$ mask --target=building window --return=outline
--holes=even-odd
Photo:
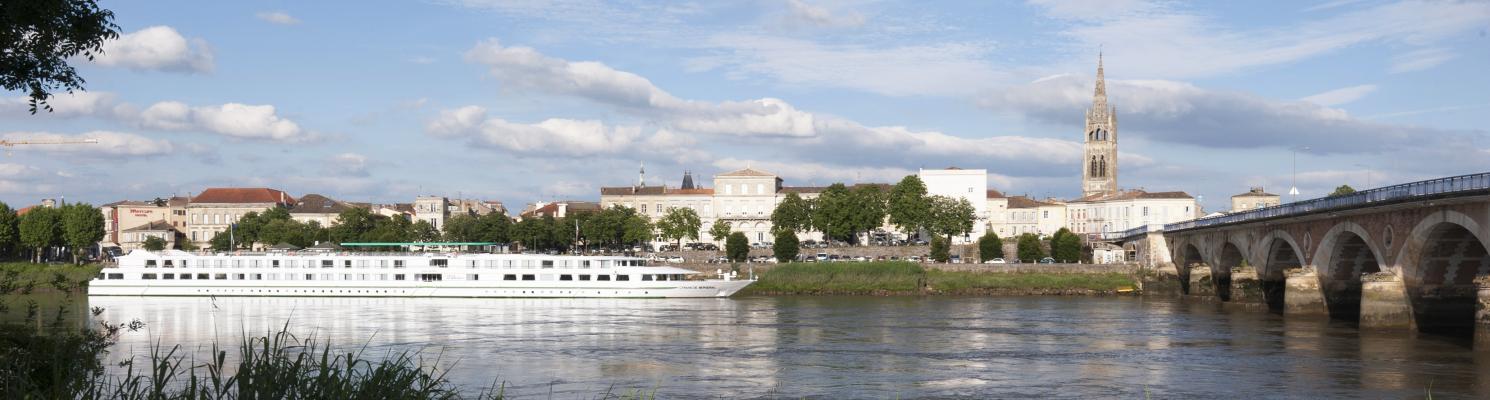
[[[640,213],[642,214],[646,214],[647,212],[647,205],[645,204],[641,204],[640,207]]]
[[[1149,207],[1145,206],[1146,207],[1142,207],[1142,216],[1146,216],[1145,217],[1149,216]]]
[[[724,194],[728,195],[732,194],[732,186],[727,184],[725,185],[724,186],[725,192]]]
[[[757,182],[756,187],[756,194],[765,194],[764,188],[763,184]]]

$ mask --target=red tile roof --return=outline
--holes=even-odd
[[[1006,196],[1002,193],[997,190],[992,189],[988,189],[986,194],[986,198],[992,199],[999,198],[1005,198]]]
[[[295,199],[283,191],[267,188],[210,188],[205,190],[192,199],[190,203],[214,203],[225,204],[248,203],[280,203],[291,205],[295,203]]]

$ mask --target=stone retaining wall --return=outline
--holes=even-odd
[[[952,264],[922,263],[923,268],[947,271],[958,271],[1004,273],[1092,274],[1109,273],[1133,274],[1140,268],[1135,264],[976,264]],[[717,270],[730,270],[732,264],[684,263],[668,265],[705,273],[713,273]],[[772,263],[742,263],[739,268],[742,274],[752,269],[758,274],[769,270],[780,264]],[[850,262],[843,265],[851,265],[855,264]]]

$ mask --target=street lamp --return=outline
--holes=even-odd
[[[1292,196],[1291,202],[1296,202],[1299,192],[1296,186],[1297,168],[1297,153],[1300,151],[1306,151],[1311,149],[1307,146],[1297,146],[1292,149],[1292,180],[1289,194]]]
[[[1366,186],[1362,189],[1364,190],[1372,188],[1371,179],[1372,171],[1370,167],[1366,165],[1362,164],[1355,164],[1356,167],[1364,168],[1366,171]]]

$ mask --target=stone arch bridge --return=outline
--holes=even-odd
[[[1473,337],[1476,351],[1490,351],[1490,210],[1490,172],[1390,186],[1347,195],[1297,202],[1258,210],[1104,235],[1104,239],[1119,243],[1159,277],[1146,290],[1163,290],[1230,303],[1251,304],[1288,315],[1312,315],[1359,322],[1361,329],[1399,329]]]

